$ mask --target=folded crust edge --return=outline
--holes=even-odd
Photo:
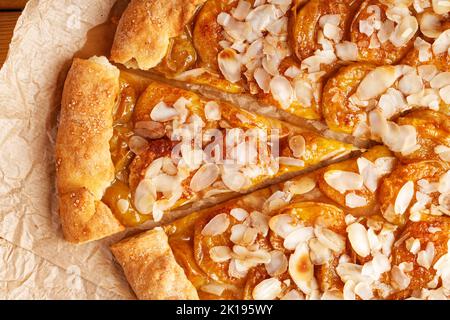
[[[112,182],[114,178],[114,167],[111,157],[109,142],[113,134],[113,110],[119,94],[119,70],[108,62],[105,57],[93,57],[87,60],[74,59],[65,82],[62,98],[60,118],[56,142],[56,156],[57,186],[59,198],[59,212],[64,236],[67,241],[75,243],[83,243],[100,239],[124,230],[124,226],[117,220],[109,208],[101,200],[106,189]]]
[[[194,15],[198,6],[207,0],[132,0],[124,12],[119,22],[111,51],[111,57],[112,61],[122,64],[129,68],[148,70],[160,63],[166,54],[170,43],[170,39],[180,35],[183,32],[184,28]]]
[[[170,247],[167,235],[162,228],[157,228],[124,240],[111,246],[111,251],[121,266],[130,285],[138,298],[142,300],[199,300],[198,294],[193,284],[189,281],[182,268],[176,261],[173,253]]]

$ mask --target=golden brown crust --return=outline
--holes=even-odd
[[[118,69],[109,64],[105,58],[92,58],[88,60],[75,59],[67,77],[64,88],[62,100],[62,106],[56,145],[57,182],[59,197],[60,213],[64,235],[67,240],[71,242],[80,243],[99,239],[125,229],[114,216],[109,208],[101,202],[104,191],[110,185],[114,178],[114,168],[111,157],[109,142],[113,134],[112,121],[112,113],[119,91],[119,73]]]
[[[187,278],[183,270],[176,261],[168,242],[168,237],[162,229],[158,228],[147,232],[135,237],[130,238],[112,246],[111,249],[114,255],[124,270],[127,279],[139,299],[146,300],[195,300],[199,299],[196,289]]]
[[[198,4],[202,4],[206,0],[132,0],[125,11],[119,23],[112,48],[111,55],[112,60],[132,68],[138,68],[143,70],[147,70],[156,66],[163,59],[167,52],[171,38],[175,37],[181,34],[185,26],[191,19],[195,13]]]

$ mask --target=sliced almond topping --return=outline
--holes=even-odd
[[[284,74],[285,76],[290,78],[294,78],[298,77],[301,73],[301,70],[296,66],[290,66],[285,72]]]
[[[214,101],[210,101],[206,103],[205,108],[205,115],[206,119],[212,121],[216,121],[221,120],[221,112],[220,105],[216,102]]]
[[[227,230],[229,226],[230,222],[228,215],[226,213],[222,213],[215,216],[206,224],[201,233],[204,236],[216,236],[221,234]]]
[[[230,248],[226,246],[217,246],[210,249],[209,252],[211,258],[214,262],[219,263],[225,262],[231,259],[231,254],[232,252]]]
[[[397,266],[393,266],[391,273],[392,282],[393,286],[399,290],[402,290],[407,289],[411,281],[410,277],[407,276],[402,269],[401,269]]]
[[[409,181],[408,182],[404,184],[397,195],[397,197],[395,201],[394,210],[395,213],[401,215],[405,213],[411,202],[413,198],[414,194],[414,183],[415,182]]]
[[[299,243],[306,242],[307,242],[312,238],[314,237],[314,229],[311,227],[302,227],[300,228],[295,230],[288,234],[285,239],[283,244],[286,249],[291,250],[295,250]]]
[[[311,85],[308,81],[299,78],[294,81],[294,87],[296,99],[303,107],[311,107],[313,99],[314,99],[314,94],[313,89]]]
[[[230,48],[226,48],[220,52],[218,56],[218,60],[219,68],[226,79],[232,83],[235,83],[241,80],[241,67],[242,69],[241,59],[238,53],[234,50]]]
[[[281,105],[283,109],[287,109],[291,104],[294,96],[294,92],[291,84],[288,79],[282,76],[276,75],[270,82],[270,86],[271,92],[275,100],[277,100]]]
[[[299,179],[285,183],[285,189],[289,192],[294,195],[300,195],[308,193],[315,189],[316,185],[316,184],[315,180],[309,177],[303,177]]]
[[[280,275],[286,272],[288,268],[288,261],[284,253],[278,250],[274,250],[270,252],[271,257],[270,262],[265,264],[266,271],[267,271],[270,276],[275,277]]]
[[[154,121],[160,122],[164,122],[172,120],[178,117],[179,115],[177,111],[172,107],[170,107],[162,101],[161,101],[153,108],[150,114],[150,118]]]
[[[352,193],[348,193],[345,197],[345,202],[347,207],[350,208],[356,208],[363,207],[367,205],[367,201],[365,197],[360,196],[353,192]]]
[[[416,239],[412,237],[409,237],[405,242],[406,249],[410,252],[415,255],[416,254],[420,251],[421,246],[420,239]]]
[[[241,208],[235,208],[230,211],[230,215],[232,216],[239,221],[244,221],[249,215],[247,211]]]
[[[258,211],[255,211],[251,212],[250,217],[251,226],[264,236],[268,235],[269,227],[268,222],[269,218],[268,216]]]
[[[422,65],[417,68],[419,76],[426,81],[431,81],[438,72],[438,69],[433,65]]]
[[[235,8],[233,8],[231,12],[233,17],[238,20],[245,20],[251,9],[251,3],[247,1],[241,0],[240,0]]]
[[[271,76],[264,68],[258,67],[255,71],[253,76],[256,82],[261,89],[264,93],[268,93],[270,92],[270,88]]]
[[[342,253],[345,249],[345,241],[344,237],[338,234],[327,228],[326,228],[319,226],[315,226],[314,231],[314,233],[318,240],[325,246],[333,251],[337,253]]]
[[[173,176],[165,174],[161,174],[152,178],[152,182],[157,192],[170,193],[174,192],[176,189],[180,188],[181,179],[177,176]]]
[[[358,57],[358,48],[356,44],[352,42],[347,41],[343,41],[343,42],[336,44],[336,54],[341,60],[346,61],[356,61]]]
[[[280,300],[303,300],[305,299],[303,294],[298,291],[299,290],[292,289],[283,296]]]
[[[322,15],[319,20],[319,26],[322,28],[324,28],[326,24],[329,24],[335,26],[339,26],[340,21],[341,19],[340,15],[336,14],[334,15]]]
[[[258,235],[258,230],[254,228],[246,226],[247,225],[241,224],[235,224],[231,229],[231,233],[230,240],[234,243],[243,246],[249,246],[253,244],[255,242]]]
[[[280,165],[290,166],[295,167],[303,167],[305,166],[305,162],[302,160],[291,157],[279,157],[278,160]]]
[[[190,183],[190,187],[194,192],[198,192],[204,190],[210,186],[218,179],[220,171],[217,165],[212,163],[208,163],[199,168],[192,178]]]
[[[129,201],[126,199],[119,199],[116,204],[117,206],[117,207],[122,214],[126,213],[129,209],[130,205]]]
[[[331,251],[328,247],[324,245],[316,238],[309,240],[310,253],[310,257],[314,265],[322,265],[326,263],[330,260],[332,256],[332,252]]]
[[[282,291],[281,283],[278,279],[274,278],[272,278],[264,280],[257,285],[255,287],[253,290],[252,295],[255,300],[273,300],[279,296],[277,295],[280,295]]]
[[[291,137],[289,140],[289,146],[293,153],[294,157],[299,158],[301,158],[304,154],[306,151],[306,142],[303,136],[299,135],[298,135]]]
[[[341,260],[339,264],[336,268],[336,271],[339,276],[343,282],[352,281],[356,283],[361,282],[368,281],[369,279],[368,277],[361,274],[362,270],[362,266],[360,265],[347,262],[341,262]]]
[[[306,243],[301,243],[296,249],[294,253],[290,256],[289,261],[289,273],[293,281],[301,288],[305,287],[308,283],[314,279],[314,266],[310,258],[309,251],[308,247]]]
[[[406,95],[414,94],[422,90],[423,88],[423,83],[421,78],[416,74],[412,72],[411,72],[402,77],[399,82],[398,86],[400,91]]]
[[[357,88],[356,95],[360,100],[365,101],[378,97],[394,84],[399,76],[397,69],[393,66],[382,66],[378,67],[372,71],[365,77]]]
[[[152,213],[154,204],[156,200],[156,191],[151,180],[147,179],[143,179],[138,185],[135,192],[134,206],[139,213],[144,214],[148,214]]]
[[[382,43],[383,44],[389,40],[395,29],[395,25],[393,21],[389,20],[385,20],[381,25],[381,27],[378,33],[377,32],[377,36],[381,44]]]
[[[343,294],[345,300],[356,300],[355,289],[355,282],[351,280],[348,281],[344,283]]]
[[[438,14],[447,14],[449,11],[450,13],[450,1],[446,0],[432,0],[432,3],[433,11]]]
[[[364,282],[361,282],[357,284],[354,289],[355,294],[359,296],[362,300],[369,300],[373,298],[373,292],[369,284]]]
[[[450,29],[448,29],[440,34],[438,38],[434,41],[433,46],[432,44],[433,53],[437,55],[444,53],[445,53],[449,50],[450,42]]]
[[[426,37],[431,38],[436,38],[440,35],[440,31],[441,27],[440,17],[434,13],[429,12],[425,12],[420,18],[420,29],[421,31]]]
[[[330,170],[324,173],[324,179],[328,185],[340,192],[342,194],[350,190],[362,190],[364,181],[362,176],[356,173],[347,171],[335,170]]]
[[[428,242],[425,250],[422,250],[418,252],[417,259],[417,263],[421,266],[427,269],[429,269],[432,265],[435,255],[435,247],[433,242]]]
[[[363,257],[367,257],[370,253],[370,248],[367,231],[363,225],[359,223],[353,223],[347,227],[348,238],[353,249],[359,256]]]
[[[431,88],[438,89],[450,85],[450,72],[442,72],[438,74],[430,81],[430,84]]]
[[[241,173],[239,172],[224,172],[222,175],[222,181],[225,185],[225,186],[231,190],[236,192],[240,192],[243,188],[244,189],[248,182],[247,178]]]
[[[391,35],[389,39],[396,47],[401,47],[407,44],[415,35],[419,28],[417,20],[414,16],[404,16],[399,25],[397,25],[394,31]]]
[[[443,101],[447,104],[450,104],[450,85],[447,85],[439,90],[439,95]]]
[[[450,170],[448,171],[440,177],[439,182],[438,190],[441,194],[450,193]]]
[[[284,239],[292,232],[297,229],[301,227],[296,222],[296,221],[291,215],[287,214],[280,214],[282,215],[277,215],[272,217],[269,221],[269,226],[272,231],[276,234]]]

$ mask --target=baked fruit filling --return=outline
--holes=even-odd
[[[444,299],[449,295],[450,257],[449,253],[450,237],[449,199],[450,165],[439,161],[429,161],[406,164],[396,159],[388,149],[380,146],[372,149],[358,158],[333,165],[188,216],[164,227],[170,247],[177,262],[184,270],[187,278],[196,289],[201,299],[403,299],[407,298]],[[119,242],[112,250],[115,254],[121,251]]]
[[[312,131],[296,127],[283,122],[254,114],[225,102],[207,99],[192,92],[157,82],[143,79],[123,72],[121,78],[121,89],[120,98],[114,112],[114,133],[111,142],[111,153],[115,168],[115,182],[106,190],[103,200],[125,226],[134,226],[151,219],[161,221],[164,213],[182,206],[212,198],[229,197],[266,185],[276,178],[316,166],[321,163],[345,156],[355,148],[351,146],[322,136]]]

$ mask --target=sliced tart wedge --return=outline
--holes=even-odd
[[[200,299],[389,299],[449,297],[449,232],[450,216],[443,214],[437,215],[425,209],[418,218],[402,224],[384,218],[379,207],[373,203],[388,203],[380,189],[386,188],[383,177],[395,177],[402,167],[386,147],[376,147],[358,158],[325,168],[192,214],[165,226],[125,240],[112,246],[113,252],[138,298],[145,299],[166,298],[164,292],[179,292],[182,299],[197,298],[183,288],[193,285]],[[165,288],[156,283],[161,276],[159,272],[151,274],[142,270],[161,270],[158,261],[148,264],[139,257],[151,255],[154,249],[145,243],[164,236],[164,246],[168,248],[167,258],[185,271]],[[448,197],[448,179],[438,185],[439,190]],[[129,254],[131,248],[136,248],[133,254]]]
[[[88,60],[75,59],[65,84],[56,151],[58,185],[62,222],[66,238],[73,242],[83,242],[101,238],[121,230],[126,226],[137,226],[148,220],[160,221],[167,212],[189,205],[200,207],[216,203],[228,198],[266,186],[277,181],[349,155],[356,147],[323,136],[313,131],[251,113],[229,103],[206,98],[192,92],[120,71],[104,58],[92,58]]]

